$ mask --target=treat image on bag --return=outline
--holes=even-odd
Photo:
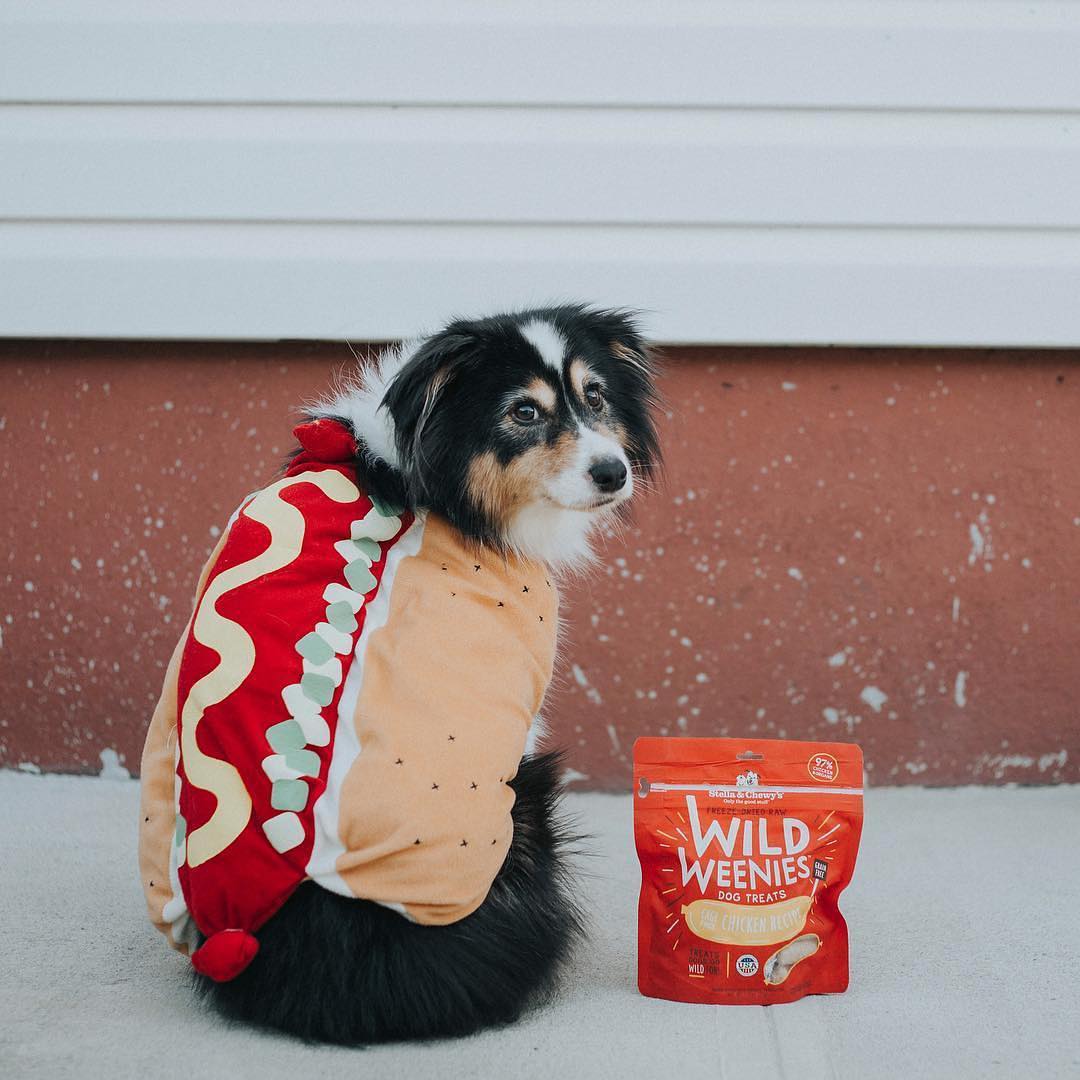
[[[786,980],[793,967],[801,961],[815,954],[821,946],[821,939],[815,934],[806,934],[795,939],[773,954],[766,963],[764,969],[764,981],[770,985],[778,985]]]
[[[837,899],[853,873],[862,826],[863,766],[861,749],[854,744],[751,739],[657,738],[639,738],[634,745],[634,832],[642,873],[638,928],[638,986],[643,995],[682,1001],[719,1004],[766,1004],[792,1001],[810,994],[843,992],[848,986],[848,933]]]

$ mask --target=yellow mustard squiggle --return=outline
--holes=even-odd
[[[328,497],[339,503],[356,502],[361,492],[336,468],[286,477],[258,493],[244,509],[242,513],[267,527],[271,535],[270,545],[257,556],[220,573],[208,586],[191,629],[196,640],[219,654],[219,664],[191,687],[183,708],[181,749],[187,781],[196,787],[210,792],[216,799],[216,807],[210,819],[187,837],[187,864],[194,868],[219,854],[240,835],[251,816],[251,797],[234,765],[203,754],[196,741],[196,730],[205,710],[235,693],[251,671],[255,661],[255,644],[241,625],[219,614],[215,604],[228,592],[288,565],[300,554],[305,532],[304,514],[278,496],[285,489],[297,483],[313,483]]]

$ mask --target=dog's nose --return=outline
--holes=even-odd
[[[589,469],[589,474],[598,489],[606,493],[613,493],[622,489],[626,482],[627,476],[627,469],[625,463],[616,457],[607,457],[594,462]]]

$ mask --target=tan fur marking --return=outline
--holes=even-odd
[[[551,412],[556,408],[557,401],[555,392],[548,382],[538,377],[526,387],[524,392],[545,409]]]
[[[564,433],[552,446],[544,445],[533,447],[513,459],[505,466],[501,465],[493,451],[479,456],[470,465],[467,488],[476,504],[499,526],[504,525],[516,510],[540,496],[544,481],[552,478],[569,466],[574,457],[576,438],[572,433]]]
[[[625,450],[627,445],[626,432],[624,427],[617,422],[597,424],[596,431],[600,434],[610,438],[617,442]]]
[[[584,400],[584,387],[593,375],[592,371],[582,359],[576,357],[570,362],[569,373],[572,386],[579,399]]]

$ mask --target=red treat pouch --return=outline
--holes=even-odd
[[[853,874],[862,825],[863,766],[861,749],[855,744],[743,739],[641,738],[634,745],[634,818],[636,846],[642,869],[638,930],[638,986],[643,995],[680,1001],[719,1004],[768,1004],[792,1001],[810,994],[843,992],[848,986],[848,934],[837,900]]]

